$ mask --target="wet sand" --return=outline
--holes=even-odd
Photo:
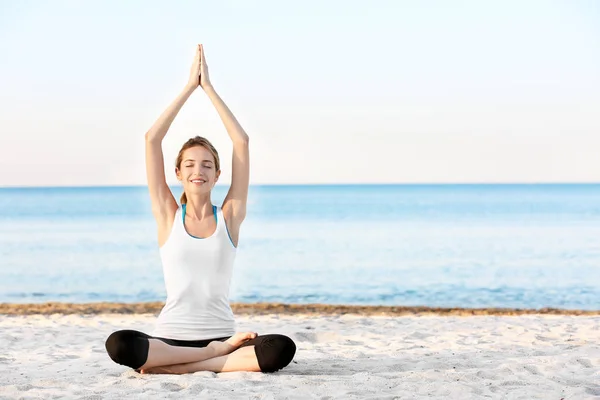
[[[266,315],[270,314],[289,315],[343,315],[350,314],[368,316],[399,316],[422,315],[455,316],[487,315],[492,316],[548,315],[592,316],[600,314],[600,310],[576,310],[549,308],[535,309],[500,308],[444,308],[413,306],[366,306],[344,305],[314,304],[255,303],[231,303],[233,313],[241,315]],[[158,314],[165,303],[159,302],[129,303],[112,303],[108,302],[88,303],[71,303],[49,302],[24,304],[12,303],[0,303],[0,314],[13,315],[86,314]]]

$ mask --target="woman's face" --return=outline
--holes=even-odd
[[[214,158],[209,150],[202,146],[195,146],[184,151],[180,168],[176,170],[177,177],[183,184],[184,189],[187,194],[196,194],[209,192],[213,188],[219,177],[221,171],[216,171]]]

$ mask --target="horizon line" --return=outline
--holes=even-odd
[[[534,186],[555,186],[578,185],[600,185],[600,181],[562,182],[559,181],[555,182],[396,182],[368,183],[354,182],[356,183],[262,183],[250,184],[249,187],[303,187],[326,186]],[[148,188],[147,184],[99,184],[95,185],[62,185],[40,186],[33,185],[29,186],[9,185],[4,186],[0,184],[0,190],[5,189],[90,189],[113,188]],[[230,186],[230,182],[226,184],[216,184],[214,188],[225,188]],[[169,188],[178,187],[178,184],[168,184]]]

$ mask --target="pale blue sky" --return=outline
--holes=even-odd
[[[97,1],[0,1],[0,186],[144,184],[143,135],[185,84],[196,43],[203,43],[213,84],[251,136],[252,183],[555,182],[600,182],[600,1],[299,1]],[[231,147],[226,132],[204,93],[199,89],[183,108],[163,143],[169,183],[175,182],[172,166],[179,146],[189,137],[200,133],[213,141],[222,155],[223,183],[229,182]]]

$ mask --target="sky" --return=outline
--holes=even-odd
[[[0,186],[145,185],[144,134],[186,84],[196,44],[203,43],[212,84],[250,136],[252,184],[409,183],[543,183],[600,182],[600,2],[592,0],[496,1],[294,1],[104,1],[100,2],[0,0]],[[199,88],[182,108],[163,143],[167,182],[175,185],[174,162],[179,147],[191,136],[204,135],[216,145],[222,159],[222,184],[230,183],[232,146],[224,127],[205,93]]]

